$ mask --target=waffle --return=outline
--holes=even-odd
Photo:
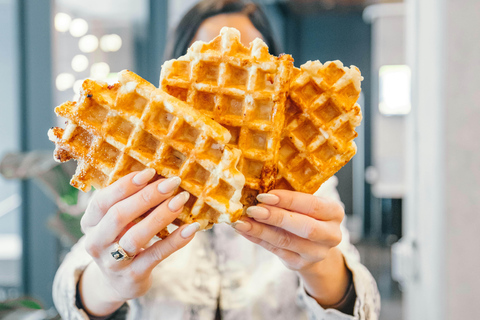
[[[238,148],[243,152],[239,163],[239,170],[244,174],[246,181],[241,201],[246,206],[254,204],[256,195],[260,192],[266,192],[274,188],[277,171],[278,149],[284,121],[285,104],[294,60],[288,55],[277,57],[270,55],[266,45],[261,39],[255,39],[247,49],[240,41],[240,33],[234,28],[222,28],[220,35],[208,43],[197,41],[189,49],[187,54],[177,59],[165,62],[161,69],[160,86],[165,91],[187,103],[216,121],[229,130],[232,136],[229,145]]]
[[[191,195],[182,212],[174,224],[179,225],[186,223],[199,222],[202,229],[209,228],[213,223],[222,222],[230,223],[238,219],[242,212],[241,193],[245,180],[243,175],[235,168],[241,156],[240,150],[226,146],[231,137],[228,131],[211,119],[203,115],[183,102],[167,94],[130,71],[125,70],[119,73],[119,83],[109,87],[106,83],[85,80],[82,87],[82,95],[79,102],[66,102],[55,109],[56,114],[69,119],[65,129],[53,128],[49,130],[49,137],[56,145],[54,156],[57,161],[63,162],[73,158],[78,161],[77,170],[71,181],[72,186],[87,192],[91,187],[100,188],[107,186],[128,173],[150,167],[163,177],[179,176],[182,180],[178,193],[187,190]],[[164,230],[158,234],[162,236],[168,233]]]
[[[363,79],[355,65],[350,68],[344,67],[340,61],[327,62],[323,65],[318,61],[309,61],[299,68],[294,70],[287,103],[285,124],[280,145],[277,182],[276,187],[282,189],[294,190],[313,194],[317,191],[321,184],[331,177],[356,154],[356,146],[353,140],[357,135],[355,129],[360,123],[362,119],[360,107],[356,102],[361,91],[360,84]]]

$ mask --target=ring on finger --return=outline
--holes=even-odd
[[[111,253],[112,257],[117,261],[125,261],[133,259],[136,256],[134,255],[132,256],[127,253],[119,244],[117,241],[115,244],[116,245],[114,250]]]

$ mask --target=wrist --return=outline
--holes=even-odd
[[[80,278],[78,287],[81,301],[85,311],[89,314],[95,316],[103,316],[111,314],[121,307],[126,302],[118,294],[105,280],[104,276],[96,263],[92,262],[87,267]]]
[[[326,307],[335,305],[343,299],[349,287],[351,280],[351,273],[346,266],[343,255],[339,249],[335,247],[328,252],[326,259],[316,263],[305,269],[297,272],[303,280],[306,292],[318,302],[322,306]]]

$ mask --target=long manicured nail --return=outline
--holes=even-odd
[[[198,222],[194,222],[196,223],[193,223],[184,228],[181,232],[181,237],[186,238],[184,239],[188,238],[198,231],[200,229],[200,225]]]
[[[169,202],[168,207],[172,212],[175,212],[182,208],[183,206],[188,200],[190,196],[190,195],[187,191],[183,191],[177,195]]]
[[[181,180],[179,177],[175,176],[173,177],[172,177],[162,181],[160,184],[158,184],[157,188],[160,193],[165,194],[169,193],[173,191],[180,185],[181,181]]]
[[[248,208],[247,207],[246,214],[249,216],[255,219],[259,219],[262,220],[269,218],[270,214],[270,211],[267,209],[263,207],[256,206],[252,206]]]
[[[263,203],[270,205],[275,205],[279,203],[280,199],[279,197],[273,194],[262,193],[257,195],[257,200]]]
[[[133,177],[132,181],[135,185],[140,186],[145,184],[149,181],[154,177],[156,172],[155,169],[151,168],[147,168],[138,173]]]
[[[237,220],[232,226],[235,230],[242,232],[247,232],[252,229],[252,225],[250,222],[241,220]]]

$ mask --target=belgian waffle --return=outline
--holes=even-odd
[[[165,62],[161,69],[160,86],[165,91],[187,103],[216,121],[229,130],[232,136],[229,145],[239,148],[242,152],[239,168],[246,178],[241,202],[246,206],[254,204],[256,195],[260,192],[266,192],[274,188],[277,168],[279,142],[284,123],[285,105],[294,60],[288,55],[277,57],[270,55],[266,45],[261,39],[255,39],[248,48],[241,43],[239,30],[231,28],[222,28],[220,35],[208,43],[197,41],[189,49],[187,54],[177,59]]]
[[[85,80],[82,87],[82,95],[79,102],[66,102],[55,109],[56,114],[69,119],[65,129],[53,128],[49,130],[49,139],[56,143],[55,158],[60,162],[76,159],[78,163],[77,170],[71,181],[72,185],[84,191],[89,190],[91,185],[97,188],[105,187],[130,172],[150,167],[155,169],[159,175],[164,177],[179,176],[182,180],[178,193],[186,189],[191,195],[183,211],[174,223],[178,225],[198,221],[203,230],[218,222],[234,222],[242,214],[241,193],[245,180],[243,174],[236,169],[241,154],[240,150],[226,146],[231,137],[228,131],[217,123],[181,101],[167,94],[130,71],[125,70],[119,73],[119,83],[109,87],[106,83]],[[160,235],[166,235],[165,230]]]
[[[360,84],[363,79],[357,67],[346,68],[340,61],[327,62],[323,65],[318,61],[309,61],[294,71],[287,103],[285,125],[280,146],[278,167],[279,171],[276,188],[295,190],[312,194],[319,188],[321,184],[333,175],[356,154],[356,146],[353,140],[357,135],[355,129],[360,123],[362,119],[360,107],[356,102],[361,91]]]

